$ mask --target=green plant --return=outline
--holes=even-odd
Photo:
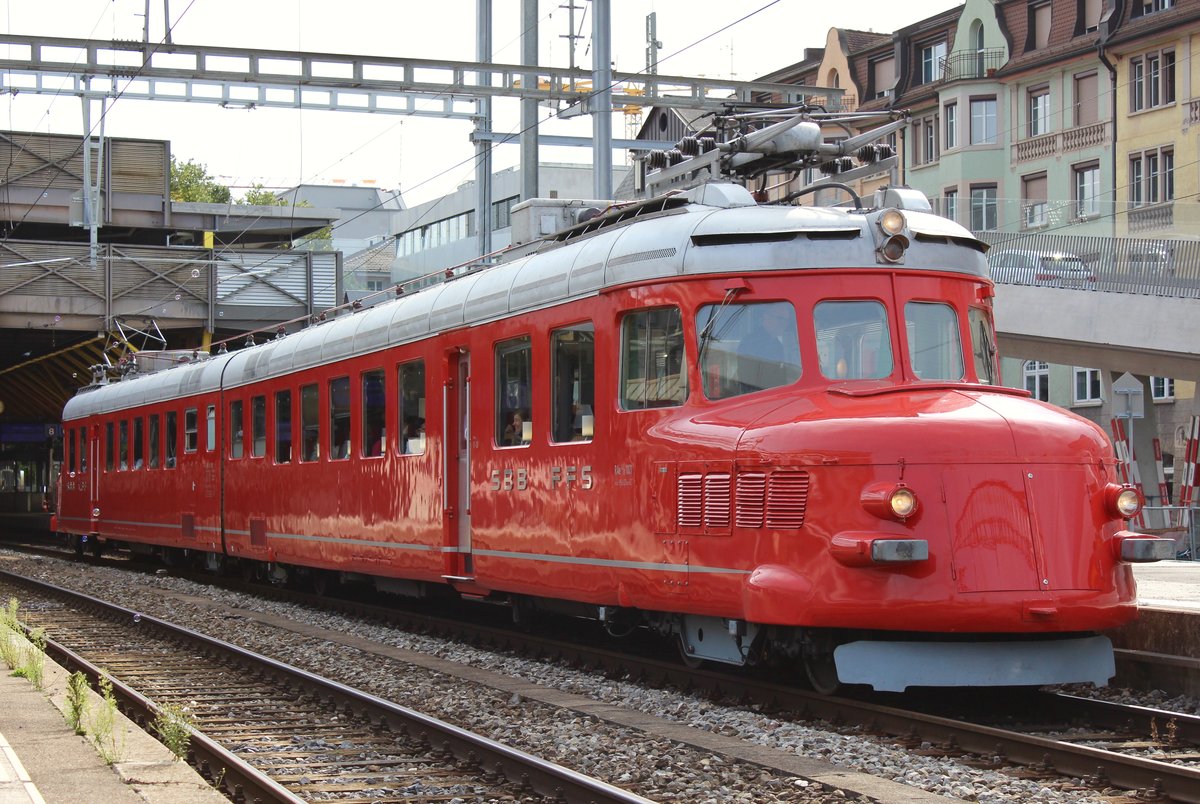
[[[13,675],[26,678],[40,691],[43,687],[45,662],[45,647],[47,643],[47,639],[44,628],[38,627],[29,632],[28,643],[21,648],[21,656],[18,666],[14,668]]]
[[[181,759],[186,756],[190,743],[190,737],[193,726],[193,718],[184,707],[167,703],[161,707],[152,725],[160,740],[176,757]]]
[[[93,740],[102,759],[110,765],[120,760],[124,750],[124,735],[117,732],[117,703],[114,695],[111,680],[101,675],[98,684],[103,703],[94,714],[91,720],[91,731]]]
[[[75,672],[69,677],[68,682],[66,701],[66,718],[69,724],[77,734],[82,735],[86,733],[85,722],[89,708],[88,693],[90,688],[86,676],[81,672]]]

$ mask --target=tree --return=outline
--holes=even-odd
[[[181,163],[172,154],[170,166],[170,193],[172,201],[219,203],[230,203],[232,197],[229,188],[216,182],[209,174],[206,167],[190,159]]]
[[[273,206],[288,206],[289,202],[286,199],[277,197],[275,193],[264,188],[262,184],[255,183],[247,192],[243,198],[239,199],[237,203],[248,205]]]

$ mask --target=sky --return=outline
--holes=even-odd
[[[301,182],[363,184],[400,191],[411,206],[447,193],[474,175],[470,122],[352,112],[282,109],[227,109],[211,104],[121,99],[110,105],[105,117],[105,136],[171,140],[171,151],[178,160],[196,160],[238,197],[254,184],[283,189]],[[172,41],[180,44],[475,61],[475,0],[31,0],[0,0],[0,29],[8,34],[142,41],[149,9],[150,41],[161,42],[169,14]],[[955,6],[954,0],[820,0],[734,0],[720,4],[695,0],[612,0],[612,48],[615,70],[633,72],[645,68],[646,15],[656,13],[660,73],[749,80],[802,60],[804,48],[823,47],[831,26],[888,33]],[[81,135],[83,116],[79,98],[25,93],[0,97],[0,126],[10,130]],[[576,5],[576,66],[591,69],[590,0],[539,0],[539,59],[542,65],[562,67],[570,64],[568,4]],[[493,0],[493,62],[520,62],[520,0]],[[518,130],[518,101],[501,99],[494,102],[494,131]],[[588,135],[590,122],[549,119],[539,130],[548,134]],[[590,162],[589,151],[579,148],[542,148],[542,161]],[[499,145],[493,156],[494,169],[517,165],[519,148]],[[612,127],[614,137],[626,136],[626,119],[618,114]],[[541,108],[541,118],[552,118],[552,110]]]

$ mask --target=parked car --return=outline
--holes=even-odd
[[[1026,250],[1001,250],[988,254],[988,261],[993,280],[1006,283],[1047,285],[1056,287],[1095,288],[1096,277],[1079,256],[1065,252]]]

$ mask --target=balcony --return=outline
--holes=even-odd
[[[1147,206],[1133,207],[1128,210],[1128,225],[1130,231],[1135,232],[1168,228],[1174,225],[1174,202],[1167,202]]]
[[[1063,132],[1053,132],[1018,141],[1012,145],[1012,161],[1016,163],[1037,160],[1087,148],[1103,145],[1110,141],[1108,121],[1102,121],[1094,124],[1073,128]]]
[[[1185,131],[1191,126],[1200,124],[1200,98],[1196,99],[1190,99],[1183,104],[1183,128]]]
[[[1004,49],[992,49],[955,51],[941,61],[942,72],[941,82],[978,79],[992,76],[1004,63]]]

